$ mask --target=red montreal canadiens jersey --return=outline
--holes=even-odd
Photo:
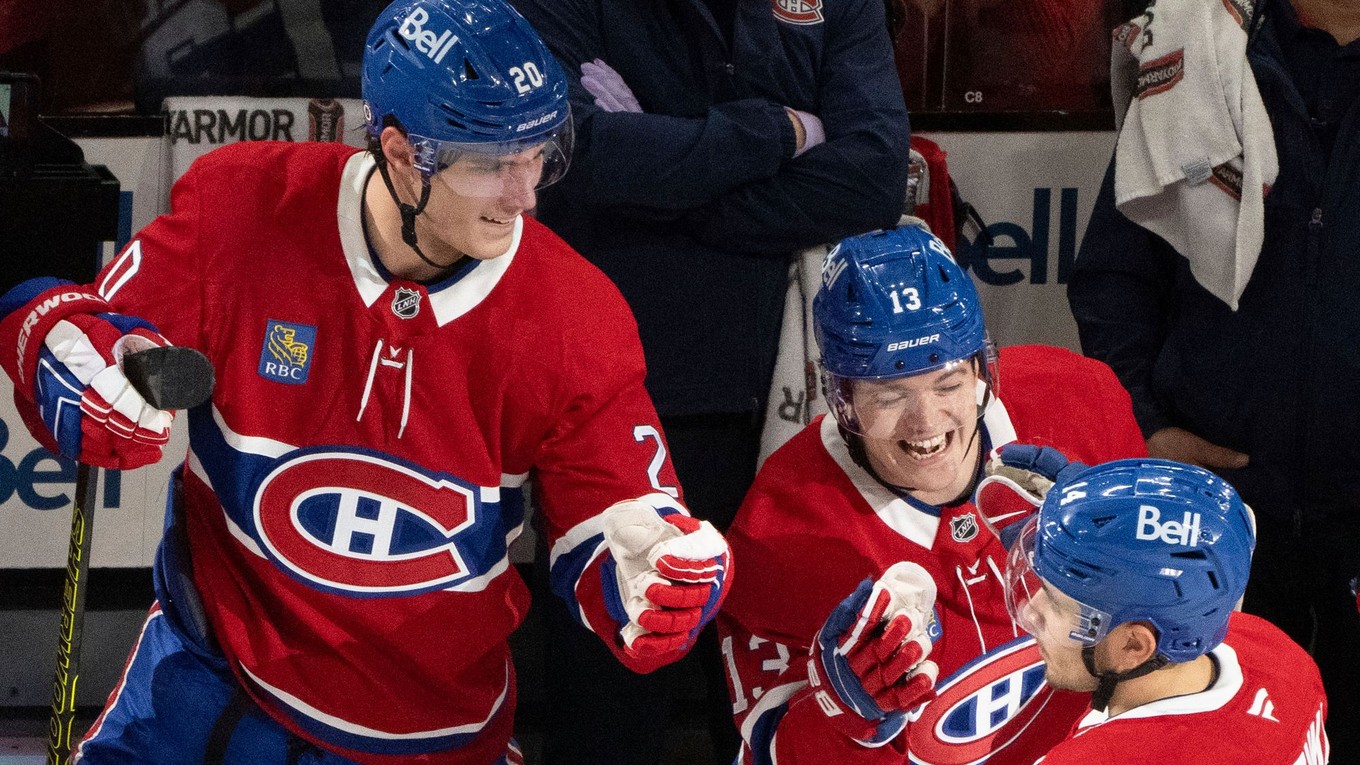
[[[1159,765],[1172,762],[1219,763],[1226,765],[1321,765],[1328,761],[1329,747],[1324,728],[1327,706],[1321,679],[1313,660],[1282,631],[1259,617],[1240,613],[1232,614],[1226,641],[1211,652],[1218,665],[1218,676],[1213,686],[1202,692],[1159,700],[1110,717],[1093,710],[1075,726],[1071,736],[1039,761],[1044,765],[1088,765],[1092,763],[1117,763]]]
[[[581,571],[598,565],[599,513],[614,502],[649,494],[679,495],[653,408],[643,388],[644,360],[630,311],[610,281],[544,227],[521,217],[510,250],[430,286],[389,278],[368,248],[362,224],[362,192],[374,166],[370,156],[339,145],[240,143],[205,156],[173,187],[173,212],[153,222],[103,271],[94,287],[117,311],[152,321],[173,343],[198,348],[212,359],[218,383],[210,405],[192,410],[184,498],[194,573],[215,636],[249,694],[292,731],[361,762],[490,763],[505,752],[513,724],[514,676],[506,640],[528,610],[528,594],[505,552],[523,527],[522,487],[532,470],[551,545],[574,547]],[[580,606],[603,614],[599,602]]]
[[[909,761],[928,765],[972,765],[997,752],[989,762],[1029,764],[1061,738],[1087,704],[1087,696],[1048,689],[1034,641],[1013,625],[1005,609],[1001,579],[1006,555],[1003,545],[980,522],[972,502],[946,507],[928,506],[889,491],[853,462],[832,417],[824,417],[812,423],[767,460],[727,536],[742,569],[719,620],[736,722],[743,736],[743,763],[905,763]],[[887,567],[900,560],[916,561],[932,574],[938,588],[936,617],[939,630],[930,657],[940,665],[937,699],[922,708],[902,735],[878,749],[861,746],[832,729],[807,685],[806,659],[813,637],[833,608],[865,578],[877,579]],[[1107,366],[1064,350],[1039,345],[1002,349],[999,364],[1000,401],[992,400],[982,420],[988,447],[1016,441],[1059,447],[1068,457],[1091,463],[1146,454],[1127,395]]]

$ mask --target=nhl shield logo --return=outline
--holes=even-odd
[[[414,318],[419,312],[422,294],[416,290],[403,287],[398,287],[395,292],[391,307],[394,314],[398,317],[404,319]]]
[[[972,512],[968,514],[956,517],[950,520],[951,536],[954,541],[960,543],[965,543],[970,541],[976,537],[978,533],[978,526],[976,518]]]
[[[822,0],[771,0],[774,15],[777,19],[791,24],[802,25],[810,25],[823,23]]]

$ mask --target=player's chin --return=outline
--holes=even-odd
[[[1058,690],[1078,692],[1093,692],[1096,688],[1097,684],[1096,680],[1082,670],[1069,667],[1065,669],[1055,665],[1045,656],[1045,678],[1048,685]]]
[[[513,240],[513,232],[492,229],[487,231],[480,231],[477,236],[470,237],[465,247],[460,249],[475,260],[489,260],[499,257],[507,252]]]
[[[961,462],[955,434],[950,433],[948,445],[937,453],[924,457],[912,453],[906,449],[899,449],[894,458],[894,464],[907,480],[902,484],[926,491],[940,491],[952,485],[958,477]]]

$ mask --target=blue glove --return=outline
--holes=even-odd
[[[625,112],[640,113],[644,111],[629,87],[619,74],[599,58],[582,64],[581,84],[595,99],[595,104],[608,112]]]
[[[814,641],[808,663],[809,683],[819,706],[837,730],[867,746],[879,746],[897,736],[906,726],[906,712],[933,698],[938,666],[925,658],[932,646],[928,634],[937,588],[927,572],[918,564],[902,561],[889,568],[876,583],[866,579],[832,611]]]
[[[1023,521],[1033,514],[1042,503],[1047,493],[1055,484],[1063,482],[1088,467],[1083,463],[1070,461],[1059,450],[1046,446],[1012,443],[1003,446],[995,453],[985,468],[986,476],[979,482],[974,494],[974,502],[985,525],[1009,548],[1020,531]]]

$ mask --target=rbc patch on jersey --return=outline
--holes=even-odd
[[[939,607],[935,605],[932,609],[930,620],[926,628],[926,635],[932,644],[936,643],[942,635],[942,627],[939,615]]]
[[[267,379],[286,384],[302,384],[307,381],[316,339],[317,327],[271,320],[267,322],[258,370],[258,374]]]
[[[1025,636],[975,660],[940,683],[935,699],[913,714],[908,727],[910,761],[918,765],[974,765],[1016,740],[1042,711],[1054,691],[1046,684],[1044,665],[1033,638]]]

